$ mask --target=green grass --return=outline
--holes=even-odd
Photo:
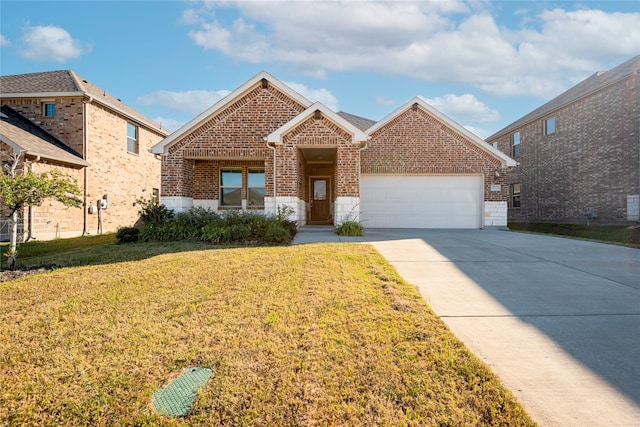
[[[419,296],[370,245],[327,244],[258,248],[219,248],[193,243],[116,245],[111,243],[67,251],[59,242],[61,252],[26,256],[26,262],[79,265],[0,284],[0,425],[73,425],[254,426],[335,425],[354,426],[535,425],[491,371],[462,345]],[[212,380],[202,388],[191,414],[186,418],[166,418],[151,410],[152,393],[191,365],[213,368]]]
[[[510,222],[508,226],[510,230],[533,232],[586,239],[620,244],[635,247],[640,247],[640,228],[636,226],[603,225],[570,224],[548,223],[538,223]]]

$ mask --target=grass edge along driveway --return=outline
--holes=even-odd
[[[216,249],[205,245],[172,246],[172,253],[152,255],[163,250],[159,243],[87,248],[74,252],[73,261],[80,264],[84,252],[94,265],[66,268],[0,284],[0,425],[138,425],[199,426],[232,425],[260,426],[371,425],[535,425],[488,367],[471,354],[432,312],[413,286],[402,280],[395,271],[369,244],[319,244],[285,247]],[[212,378],[201,390],[189,417],[168,419],[153,412],[150,403],[153,392],[191,365],[213,368]],[[129,261],[120,259],[120,251],[128,252]],[[96,263],[96,254],[102,253],[102,264]]]

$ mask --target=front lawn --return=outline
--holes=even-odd
[[[217,249],[208,245],[147,243],[131,245],[105,245],[27,260],[65,265],[63,259],[73,258],[72,265],[85,264],[0,284],[0,425],[46,425],[307,426],[533,425],[532,421],[490,370],[464,347],[428,307],[415,288],[403,281],[386,261],[368,244],[322,244],[281,247]],[[202,389],[189,417],[173,418],[157,415],[150,406],[153,393],[190,366],[212,367],[213,375]]]

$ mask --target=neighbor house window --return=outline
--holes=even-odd
[[[160,196],[159,189],[155,188],[153,188],[152,191],[152,199],[155,203],[159,203],[160,201]]]
[[[520,155],[520,132],[516,132],[511,136],[512,152],[512,156],[515,157],[519,157]]]
[[[264,169],[253,169],[249,168],[247,176],[248,202],[248,208],[264,207],[265,185],[265,173]]]
[[[139,154],[138,130],[138,126],[127,122],[127,152]]]
[[[544,135],[550,135],[554,133],[555,133],[556,129],[555,117],[551,117],[544,120]]]
[[[242,207],[242,169],[222,169],[220,173],[220,205],[223,207]]]
[[[52,117],[56,115],[56,105],[53,103],[43,103],[43,116],[48,117]]]
[[[511,184],[511,204],[513,208],[519,208],[520,206],[521,188],[521,184],[519,183],[513,183],[515,184]]]
[[[498,142],[493,142],[492,144],[493,148],[498,149]]]

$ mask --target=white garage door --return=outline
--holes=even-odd
[[[428,176],[386,175],[362,175],[360,185],[360,209],[362,225],[371,228],[459,228],[476,229],[482,227],[483,176],[441,175]]]

